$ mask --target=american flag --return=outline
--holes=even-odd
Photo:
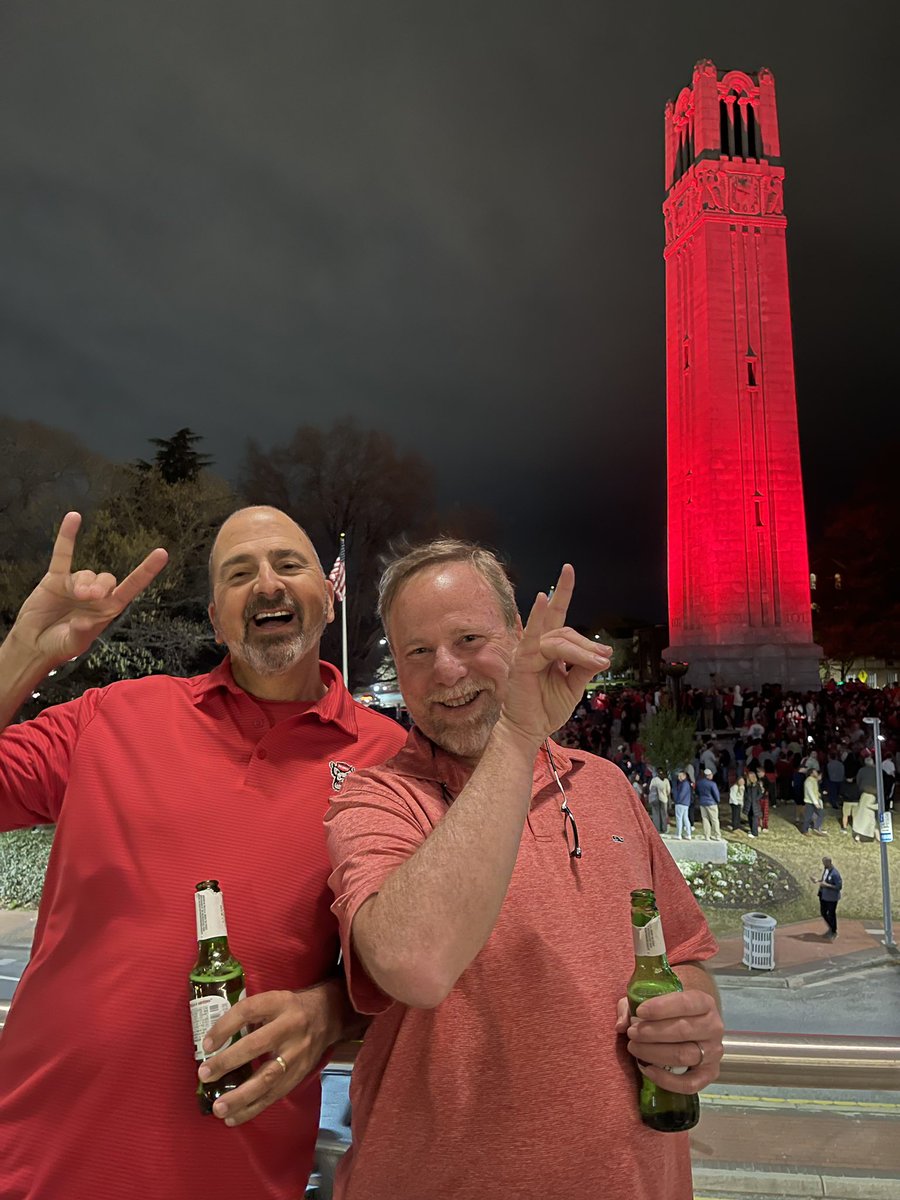
[[[344,534],[341,535],[339,552],[328,578],[334,585],[335,599],[341,602],[345,600],[346,588],[345,549]]]

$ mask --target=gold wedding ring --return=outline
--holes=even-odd
[[[286,1063],[284,1059],[281,1055],[276,1055],[274,1060],[281,1068],[284,1073],[287,1073],[287,1067]],[[702,1049],[701,1054],[702,1056]]]

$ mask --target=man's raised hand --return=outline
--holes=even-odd
[[[537,745],[566,722],[583,695],[586,685],[597,672],[609,669],[612,649],[580,634],[565,624],[574,588],[575,576],[573,566],[564,564],[552,595],[538,594],[513,658],[502,718]]]
[[[76,537],[81,524],[81,515],[72,511],[63,518],[54,546],[48,571],[22,606],[9,636],[48,663],[54,665],[83,654],[109,624],[154,580],[169,559],[163,548],[156,548],[119,584],[112,574],[83,570],[73,573],[71,569]]]

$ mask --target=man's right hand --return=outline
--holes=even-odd
[[[119,584],[112,574],[83,570],[72,573],[71,568],[76,536],[81,524],[81,515],[71,511],[63,519],[54,546],[48,571],[22,606],[9,636],[30,654],[53,666],[83,654],[103,631],[156,577],[168,560],[167,552],[161,548],[155,549]]]
[[[612,649],[580,634],[564,624],[574,589],[575,575],[571,565],[564,564],[552,596],[539,593],[512,659],[506,696],[498,725],[512,729],[523,735],[537,748],[543,740],[564,724],[583,697],[586,685],[596,673],[609,669]]]

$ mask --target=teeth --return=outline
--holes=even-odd
[[[480,693],[476,692],[466,697],[453,699],[454,700],[444,700],[440,702],[448,707],[459,707],[468,703]]]
[[[287,610],[277,610],[273,611],[266,611],[255,614],[254,619],[258,621],[287,616],[288,617],[292,616],[291,612]]]

